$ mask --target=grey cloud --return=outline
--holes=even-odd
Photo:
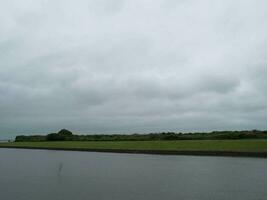
[[[266,52],[267,31],[266,12],[267,5],[265,1],[240,0],[235,2],[226,0],[185,1],[139,0],[135,1],[83,0],[77,2],[56,0],[52,2],[39,0],[23,2],[19,1],[5,2],[0,0],[0,133],[2,138],[19,133],[44,133],[65,127],[78,132],[95,133],[169,131],[191,131],[233,129],[266,129],[267,95],[266,90],[267,82],[265,76],[267,67]]]

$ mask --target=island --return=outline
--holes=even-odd
[[[70,131],[66,129],[63,129],[58,132],[45,135],[21,135],[17,136],[14,142],[8,142],[0,143],[0,148],[15,148],[38,149],[78,151],[110,152],[117,153],[137,153],[171,155],[192,155],[215,156],[234,156],[257,157],[267,157],[267,131],[252,130],[248,131],[218,131],[208,132],[186,133],[163,132],[161,133],[137,134],[100,134],[86,135],[74,134]]]

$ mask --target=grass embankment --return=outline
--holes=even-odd
[[[27,148],[50,149],[71,150],[94,151],[116,152],[135,153],[145,153],[168,154],[181,154],[204,155],[219,155],[242,156],[254,156],[267,157],[267,140],[254,140],[188,140],[164,141],[97,141],[81,141],[71,141],[49,142],[22,142],[0,143],[0,147]]]

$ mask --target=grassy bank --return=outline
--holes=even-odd
[[[46,142],[20,142],[4,143],[0,143],[0,147],[30,148],[54,149],[71,150],[84,150],[120,152],[126,152],[147,153],[166,153],[175,154],[175,152],[185,154],[192,152],[200,152],[202,153],[209,152],[209,154],[216,151],[218,155],[220,152],[247,153],[263,153],[267,155],[267,140],[255,140],[250,139],[246,140],[195,140],[161,141],[115,141],[92,141],[88,142],[70,141]]]

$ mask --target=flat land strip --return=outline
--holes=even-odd
[[[211,155],[234,156],[244,156],[267,157],[267,140],[263,139],[242,139],[240,140],[186,140],[164,141],[78,141],[38,142],[18,142],[0,143],[0,148],[18,148],[41,149],[64,150],[90,151],[107,152],[130,153],[140,153],[163,154],[190,155]]]

